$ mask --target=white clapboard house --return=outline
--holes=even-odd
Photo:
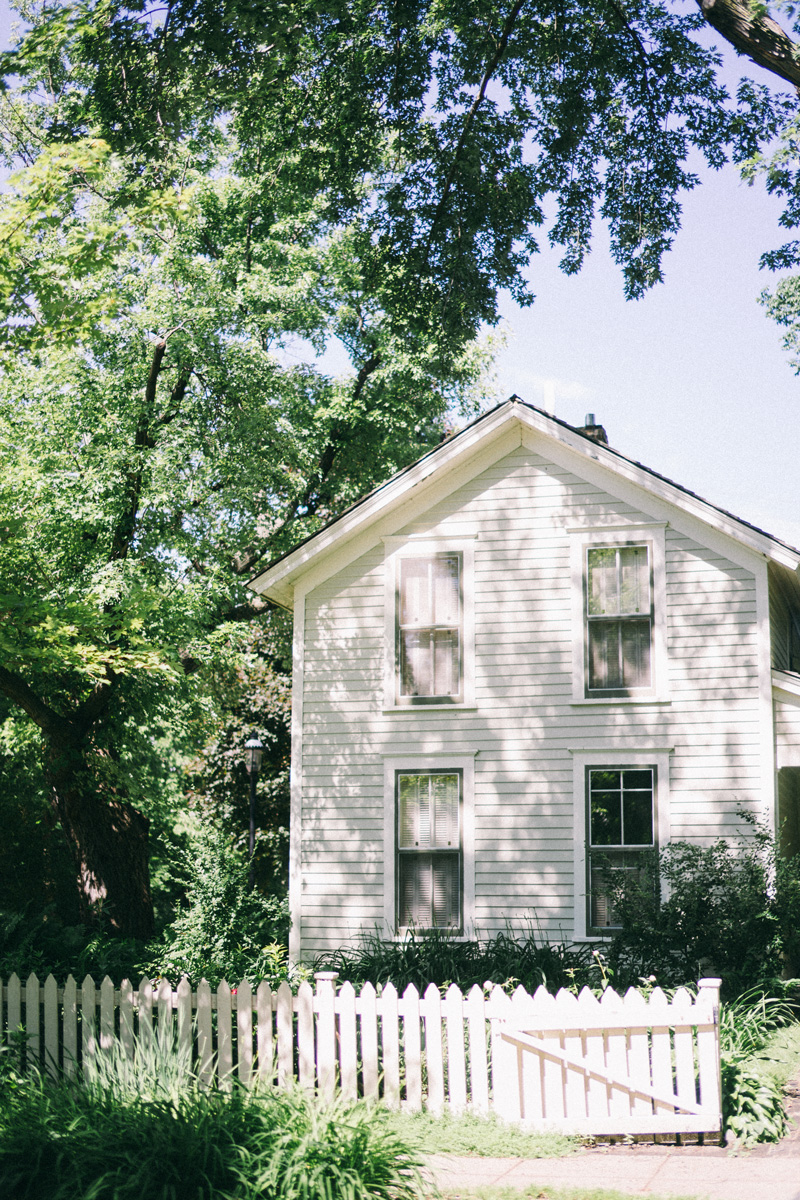
[[[305,956],[355,940],[363,930],[401,937],[407,928],[445,927],[473,937],[532,920],[546,937],[569,939],[601,938],[615,923],[607,891],[608,869],[635,870],[643,852],[677,838],[701,841],[742,832],[738,809],[748,809],[798,847],[800,827],[800,552],[609,448],[595,419],[578,430],[515,398],[480,417],[257,576],[252,588],[294,612],[291,862],[292,955]]]

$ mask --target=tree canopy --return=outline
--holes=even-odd
[[[85,914],[102,905],[119,931],[145,935],[151,926],[145,788],[135,782],[159,723],[178,702],[200,703],[194,683],[208,662],[237,652],[239,623],[266,615],[245,587],[254,571],[447,434],[452,413],[476,405],[486,356],[478,336],[497,321],[499,292],[507,288],[523,305],[534,299],[524,271],[543,233],[562,248],[565,271],[580,269],[598,215],[607,225],[627,296],[636,297],[661,278],[663,258],[680,224],[681,195],[698,183],[689,157],[746,162],[795,117],[797,97],[745,82],[731,98],[718,79],[719,58],[699,37],[706,18],[744,8],[736,28],[757,60],[769,52],[792,83],[794,58],[756,6],[636,2],[545,3],[540,0],[282,0],[179,0],[166,6],[87,0],[72,4],[21,4],[29,30],[0,63],[2,155],[15,177],[0,201],[0,363],[0,694],[40,731],[45,787],[71,849]],[[323,355],[333,348],[345,367],[337,374]]]

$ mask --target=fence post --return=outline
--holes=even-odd
[[[713,1029],[698,1029],[697,1038],[698,1068],[700,1088],[700,1104],[715,1114],[720,1129],[722,1118],[721,1077],[719,1019],[721,978],[703,978],[698,981],[698,1005],[705,1004],[709,1008]]]
[[[315,972],[317,1021],[317,1084],[320,1095],[328,1101],[333,1098],[336,1076],[336,1018],[335,1009],[337,972]]]

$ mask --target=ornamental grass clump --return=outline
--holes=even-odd
[[[531,993],[542,984],[554,993],[561,987],[571,987],[591,981],[594,964],[588,947],[547,942],[530,926],[517,933],[509,928],[490,938],[465,941],[447,929],[409,930],[401,940],[387,939],[378,932],[363,935],[359,943],[322,956],[313,963],[312,971],[336,970],[341,978],[359,986],[369,982],[378,985],[391,982],[401,993],[410,983],[423,991],[431,982],[441,988],[455,982],[464,994],[475,984],[495,983],[511,989],[520,984]]]
[[[20,1076],[9,1064],[0,1074],[0,1196],[8,1200],[141,1200],[290,1200],[413,1200],[419,1193],[418,1161],[388,1123],[388,1114],[363,1104],[322,1106],[301,1091],[249,1091],[235,1085],[228,1090],[200,1088],[187,1060],[157,1045],[130,1062],[113,1053],[91,1082],[53,1081],[38,1075]]]

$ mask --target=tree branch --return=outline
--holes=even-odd
[[[428,258],[432,245],[434,232],[443,212],[454,180],[460,157],[479,107],[483,101],[489,84],[504,54],[515,23],[526,0],[517,0],[507,17],[493,55],[486,67],[478,93],[467,115],[453,155],[453,159],[443,190],[433,217],[425,247],[424,258]]]
[[[155,403],[157,383],[163,360],[167,346],[167,339],[165,338],[155,345],[150,369],[145,388],[145,400],[148,406],[152,408]]]
[[[314,505],[313,496],[329,477],[348,427],[335,425],[319,457],[317,469],[309,480],[303,492],[289,504],[282,519],[272,529],[270,535],[271,541],[296,521],[300,509],[314,512],[320,502]],[[238,575],[250,574],[252,570],[264,557],[269,550],[270,542],[265,538],[260,544],[246,547],[233,557],[230,564],[231,570]],[[362,365],[356,377],[351,400],[357,401],[370,375],[378,368],[382,361],[382,354],[376,350]]]
[[[62,740],[66,739],[73,730],[71,723],[59,715],[39,698],[21,676],[0,665],[0,691],[15,704],[23,710],[46,735]]]
[[[790,83],[800,92],[800,47],[769,14],[755,13],[747,0],[696,0],[707,23],[720,33],[729,43],[755,63]]]
[[[220,620],[227,622],[242,622],[251,620],[269,611],[275,606],[257,596],[252,599],[232,607],[220,615]]]
[[[84,733],[88,732],[104,711],[110,702],[116,677],[115,673],[106,666],[106,678],[96,684],[91,694],[78,708],[75,714],[74,722]]]

